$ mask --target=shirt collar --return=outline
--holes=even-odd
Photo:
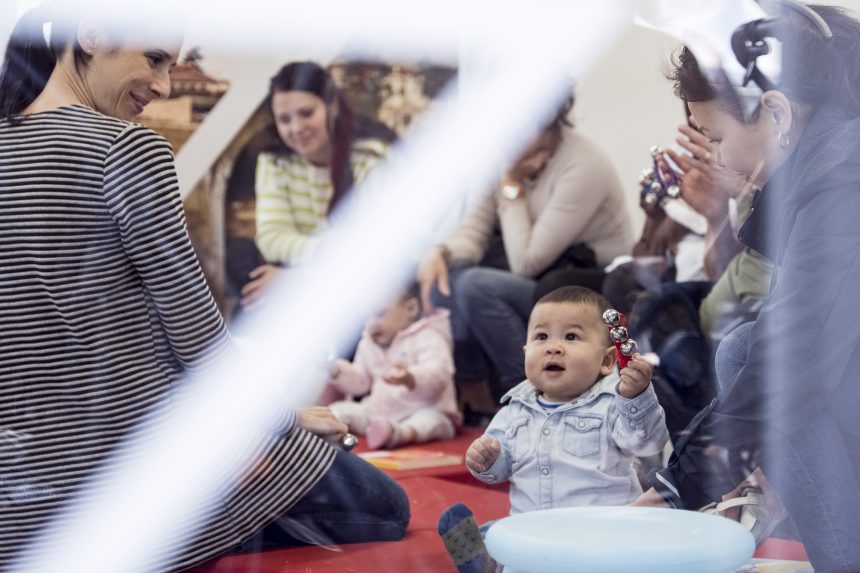
[[[564,411],[576,407],[588,404],[596,400],[603,394],[616,395],[615,389],[619,381],[618,371],[616,367],[611,373],[605,376],[593,385],[583,394],[571,401],[558,407],[554,411]],[[544,411],[537,401],[538,390],[529,380],[525,380],[502,396],[501,402],[504,406],[508,403],[519,402],[526,406],[537,410]]]

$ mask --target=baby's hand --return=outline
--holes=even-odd
[[[487,436],[481,436],[471,444],[466,453],[465,461],[467,468],[477,473],[487,471],[493,464],[501,453],[501,445],[499,441]]]
[[[386,383],[394,385],[403,385],[410,389],[414,389],[415,385],[415,380],[413,376],[403,364],[396,364],[385,372],[383,379]]]
[[[618,385],[618,392],[623,398],[631,399],[636,397],[646,390],[651,380],[652,368],[651,364],[642,358],[641,354],[635,353],[626,367],[620,371],[620,381]]]
[[[333,379],[337,378],[341,373],[344,367],[348,367],[350,363],[349,361],[342,359],[335,359],[333,360],[328,360],[327,365],[329,373],[330,378]]]

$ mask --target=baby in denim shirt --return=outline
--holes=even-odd
[[[570,506],[599,505],[623,505],[637,499],[642,491],[633,463],[635,457],[659,454],[669,439],[664,414],[651,384],[651,365],[636,354],[619,374],[616,367],[616,353],[601,315],[611,304],[595,291],[579,287],[562,287],[541,298],[532,310],[528,327],[528,339],[524,348],[526,380],[507,393],[502,399],[504,406],[495,416],[483,436],[473,442],[466,453],[466,466],[477,479],[490,484],[510,481],[511,513]],[[440,518],[439,531],[453,557],[454,535],[460,536],[464,519],[473,519],[467,508],[458,503]]]
[[[580,287],[564,287],[546,295],[535,306],[530,317],[525,354],[525,369],[528,379],[507,393],[502,399],[505,406],[497,413],[483,436],[474,441],[466,453],[466,465],[474,476],[487,483],[510,481],[511,513],[558,507],[586,505],[623,505],[636,499],[642,492],[633,463],[635,456],[648,456],[660,453],[668,440],[664,414],[650,381],[651,365],[636,354],[619,376],[616,367],[616,353],[601,315],[610,305],[600,294]]]

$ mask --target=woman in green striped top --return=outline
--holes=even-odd
[[[256,170],[256,202],[257,246],[268,263],[253,270],[249,276],[252,280],[242,289],[242,305],[256,301],[268,285],[280,273],[280,266],[295,266],[311,261],[318,246],[329,215],[354,184],[363,180],[385,154],[395,136],[393,132],[377,122],[354,115],[329,73],[319,65],[311,62],[298,62],[285,65],[270,81],[269,102],[275,128],[282,144],[278,151],[260,153]]]

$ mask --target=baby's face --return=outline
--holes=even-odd
[[[607,339],[607,327],[603,324],[599,309],[593,305],[563,302],[538,304],[533,310],[530,318],[527,343],[525,347],[525,371],[528,378],[547,400],[562,402],[572,400],[586,391],[602,376],[609,374],[615,366],[615,351]]]
[[[417,320],[420,310],[418,301],[414,298],[403,298],[391,305],[378,315],[370,322],[368,330],[370,336],[376,344],[384,348],[388,348],[398,332],[406,328]]]

